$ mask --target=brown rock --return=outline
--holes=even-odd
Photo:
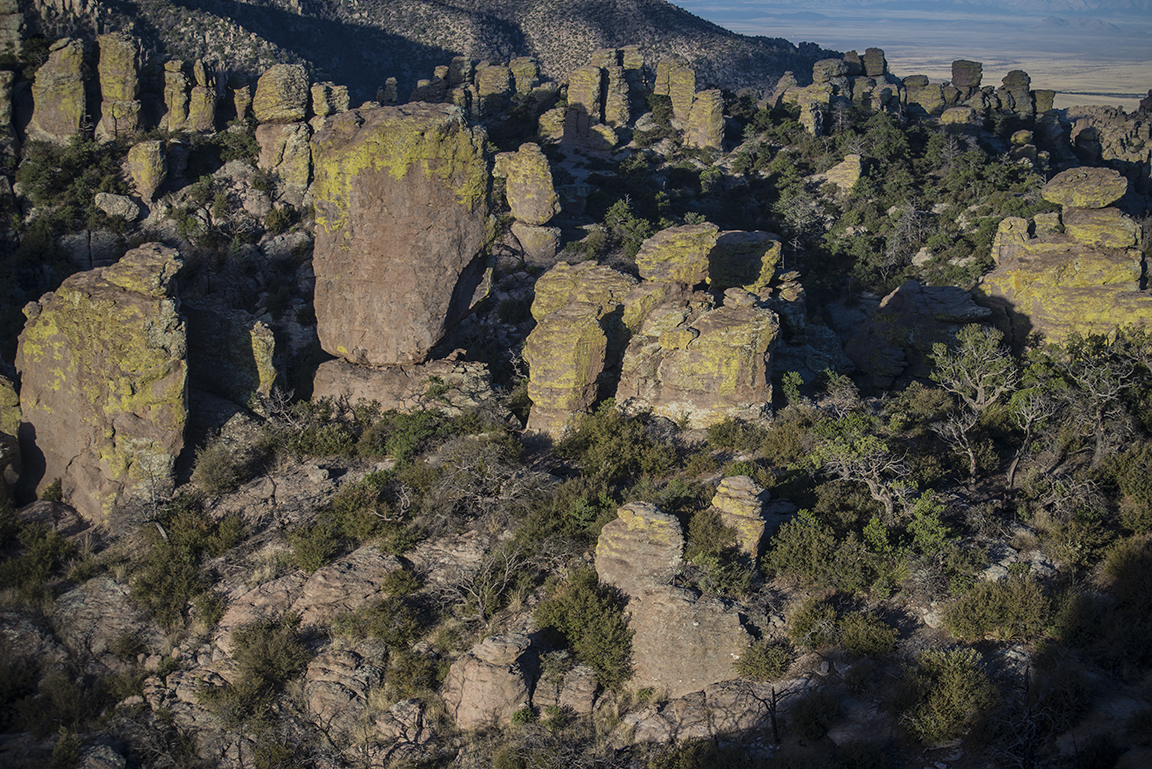
[[[533,404],[528,423],[528,431],[545,433],[557,439],[563,436],[574,415],[588,410],[596,400],[598,378],[604,369],[607,339],[600,322],[602,311],[601,305],[582,302],[574,302],[541,318],[525,342],[523,354],[530,371],[528,394]]]
[[[529,704],[529,693],[532,682],[533,656],[530,652],[530,638],[521,634],[488,637],[453,663],[441,688],[441,698],[461,729],[468,730],[507,723],[513,713]]]
[[[84,46],[81,40],[66,38],[51,44],[47,60],[37,69],[32,89],[34,111],[26,132],[27,139],[59,143],[64,143],[81,132],[86,116],[86,100],[83,74],[84,60]]]
[[[710,505],[719,511],[722,523],[736,530],[737,544],[740,550],[754,559],[758,558],[766,527],[764,508],[770,497],[770,493],[758,485],[750,477],[741,475],[724,478],[720,483]]]
[[[331,620],[341,613],[361,607],[380,596],[386,575],[403,567],[395,556],[383,554],[376,547],[368,545],[360,548],[313,573],[303,585],[290,610],[301,618],[302,626],[318,626],[330,624]]]
[[[52,617],[57,636],[67,648],[80,658],[89,658],[104,668],[118,668],[123,664],[115,658],[116,641],[125,636],[134,636],[140,639],[146,647],[159,650],[164,641],[164,635],[155,625],[148,621],[139,605],[131,600],[128,588],[109,577],[97,577],[59,596],[54,604]]]
[[[487,365],[480,362],[437,360],[415,366],[390,366],[375,368],[358,366],[339,360],[325,361],[318,367],[313,383],[313,398],[346,399],[349,404],[376,402],[384,410],[412,411],[424,408],[436,408],[453,415],[483,407],[496,407],[497,397],[493,390]]]
[[[689,286],[693,286],[705,280],[708,274],[709,256],[716,244],[719,229],[716,225],[707,222],[668,228],[657,233],[643,243],[635,259],[641,276],[645,280],[674,283]]]
[[[360,723],[368,706],[368,695],[372,688],[378,685],[383,677],[386,648],[367,650],[330,649],[316,656],[308,665],[304,678],[304,697],[310,714],[322,725],[328,735],[350,737]]]
[[[21,404],[26,427],[21,429],[25,456],[30,458],[28,468],[40,488],[61,477],[65,496],[83,515],[105,521],[118,503],[134,496],[162,494],[171,483],[174,463],[183,446],[186,415],[186,351],[185,328],[172,293],[172,280],[182,264],[178,252],[155,243],[128,252],[116,265],[70,276],[59,289],[24,308],[28,319],[21,337],[16,363],[22,377]]]
[[[311,166],[311,149],[310,145],[311,129],[307,123],[280,123],[261,125],[256,128],[255,137],[260,148],[259,156],[257,164],[260,169],[275,172],[285,185],[296,188],[297,193],[301,195],[310,182]]]
[[[232,651],[232,634],[237,629],[262,619],[281,616],[294,602],[306,580],[306,574],[294,572],[265,583],[234,597],[229,601],[228,609],[215,628],[214,644],[225,653],[230,655]]]
[[[600,580],[619,589],[629,596],[637,594],[646,587],[667,584],[679,568],[682,560],[684,541],[679,521],[674,516],[663,513],[652,503],[635,502],[625,505],[618,510],[618,518],[603,527],[596,546],[595,567]]]
[[[126,163],[128,174],[132,180],[138,194],[146,201],[151,201],[159,187],[164,183],[167,173],[167,155],[164,142],[157,140],[139,142],[129,150]]]
[[[324,350],[351,362],[381,365],[421,363],[442,335],[468,313],[478,295],[486,294],[487,264],[483,249],[489,237],[486,192],[489,175],[482,131],[468,128],[458,107],[418,104],[353,110],[339,115],[313,138],[314,180],[312,191],[318,224],[313,261],[316,276],[315,303],[319,340]]]

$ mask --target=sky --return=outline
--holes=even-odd
[[[1070,0],[1016,0],[1009,9],[1005,3],[984,5],[936,0],[881,2],[874,0],[814,0],[801,4],[765,2],[761,0],[681,0],[675,3],[692,13],[741,34],[784,38],[794,43],[810,41],[835,50],[863,50],[869,47],[884,48],[891,71],[899,77],[924,73],[935,81],[948,79],[953,59],[971,59],[984,63],[984,85],[998,85],[1008,70],[1023,69],[1032,76],[1032,87],[1057,90],[1057,108],[1078,104],[1110,104],[1132,110],[1152,86],[1152,11],[1124,9],[1122,3],[1099,0],[1078,0],[1075,6],[1096,5],[1093,11],[1074,11]]]

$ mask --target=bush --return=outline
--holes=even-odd
[[[236,490],[241,482],[241,467],[234,450],[221,440],[216,439],[196,451],[192,481],[209,494],[216,495]]]
[[[741,677],[759,681],[766,681],[780,678],[786,673],[793,659],[793,650],[789,644],[762,639],[750,645],[734,663],[735,670]]]
[[[735,595],[746,594],[750,587],[752,576],[750,562],[736,546],[736,531],[722,522],[719,511],[711,506],[693,514],[688,527],[688,545],[685,552],[685,559],[702,570],[705,576],[700,586],[710,592]]]
[[[1033,640],[1042,634],[1051,611],[1050,603],[1033,577],[1027,575],[994,582],[982,581],[946,607],[943,618],[944,626],[953,636],[967,640],[980,640],[989,636],[998,640]]]
[[[617,411],[614,400],[610,399],[601,404],[595,414],[580,415],[571,433],[556,447],[561,456],[577,460],[581,465],[585,474],[612,484],[636,479],[643,475],[655,477],[669,473],[677,460],[674,447],[655,442],[648,434],[639,418],[625,416]]]
[[[1147,607],[1152,604],[1152,535],[1130,537],[1117,543],[1109,550],[1104,561],[1103,571],[1113,580],[1111,590],[1126,607],[1147,611]]]
[[[838,703],[835,697],[829,692],[825,690],[814,691],[797,701],[788,712],[793,729],[805,740],[814,741],[824,737],[833,722],[838,711]]]
[[[44,488],[40,495],[40,500],[51,502],[63,502],[62,479],[57,477]]]
[[[870,613],[857,612],[846,615],[840,622],[840,643],[849,652],[858,656],[875,656],[890,653],[894,647],[897,635],[896,629]]]
[[[812,597],[807,599],[789,616],[787,624],[787,635],[795,645],[810,649],[816,649],[834,644],[838,636],[836,610],[824,601]]]
[[[407,649],[426,628],[429,621],[428,613],[419,611],[411,602],[395,596],[389,596],[336,618],[333,624],[333,631],[354,639],[377,638],[395,649]]]
[[[324,523],[317,523],[298,529],[289,534],[289,541],[292,547],[292,558],[298,567],[309,572],[314,572],[330,563],[340,551],[340,541],[334,526]]]
[[[902,681],[898,697],[901,707],[901,719],[908,729],[926,745],[937,745],[962,736],[986,713],[990,712],[998,699],[998,692],[982,668],[979,653],[970,649],[930,650],[917,655],[916,666],[907,673]]]
[[[608,586],[600,584],[595,570],[589,567],[574,572],[567,582],[559,584],[548,598],[537,607],[533,615],[538,628],[554,630],[583,662],[596,669],[601,686],[616,688],[631,676],[631,647],[632,631],[627,628],[623,613],[623,602],[618,593]]]

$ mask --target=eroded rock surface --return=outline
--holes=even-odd
[[[313,194],[317,226],[313,263],[316,276],[315,306],[320,343],[326,351],[355,364],[381,365],[422,363],[432,346],[471,309],[475,296],[484,294],[487,263],[482,252],[489,236],[486,195],[488,168],[482,131],[468,127],[459,108],[443,105],[414,104],[401,107],[376,107],[345,112],[333,119],[313,140],[314,174]]]
[[[449,712],[455,719],[461,729],[470,730],[508,722],[514,712],[529,704],[531,686],[534,679],[534,656],[530,651],[530,639],[522,633],[488,637],[454,662],[441,688],[441,695]]]
[[[117,503],[140,493],[162,492],[171,483],[174,464],[183,447],[186,416],[186,337],[171,281],[183,263],[175,250],[152,243],[129,252],[115,265],[73,275],[56,290],[24,308],[28,320],[20,339],[16,362],[22,377],[21,404],[24,422],[20,433],[28,472],[38,489],[60,477],[65,495],[76,508],[90,518],[106,519]]]

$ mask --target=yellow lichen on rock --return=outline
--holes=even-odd
[[[561,438],[574,416],[589,409],[595,401],[597,393],[597,380],[604,367],[608,340],[600,324],[601,307],[596,304],[576,301],[543,317],[526,340],[523,354],[530,370],[528,393],[532,405],[527,429]]]
[[[544,225],[556,214],[560,212],[559,199],[555,190],[549,161],[537,144],[525,143],[516,153],[511,153],[505,165],[506,177],[506,197],[513,216],[518,220],[531,225]]]
[[[644,242],[636,256],[636,263],[642,279],[693,286],[704,281],[708,276],[709,256],[717,242],[719,229],[715,224],[705,223],[666,228]]]

